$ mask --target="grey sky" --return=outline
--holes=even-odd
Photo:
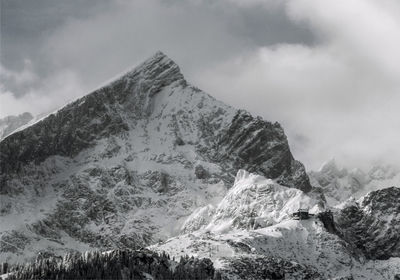
[[[190,82],[229,104],[246,109],[269,120],[281,122],[286,130],[295,155],[310,168],[316,168],[325,160],[335,156],[342,164],[350,166],[366,165],[378,161],[399,163],[400,149],[397,143],[400,137],[399,96],[400,54],[400,7],[396,0],[352,0],[348,1],[288,0],[277,1],[269,0],[222,0],[218,1],[200,0],[179,1],[144,0],[140,1],[76,0],[67,1],[55,0],[1,0],[1,59],[0,116],[28,111],[35,114],[54,109],[77,97],[82,95],[153,54],[157,50],[162,50],[177,62]]]
[[[55,71],[69,69],[80,74],[85,84],[95,85],[131,66],[160,49],[181,61],[182,66],[191,72],[210,63],[213,64],[236,53],[250,48],[277,43],[305,43],[312,42],[312,33],[303,26],[294,25],[286,18],[282,5],[269,10],[261,9],[257,6],[239,7],[233,3],[227,2],[216,4],[209,1],[188,2],[176,1],[129,1],[81,0],[64,1],[44,0],[29,1],[21,0],[2,0],[2,34],[2,64],[6,69],[19,72],[26,68],[26,59],[33,65],[35,74],[39,76],[38,82]],[[11,78],[4,83],[18,97],[26,94],[28,85],[15,84]]]

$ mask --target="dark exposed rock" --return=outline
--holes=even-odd
[[[195,168],[195,174],[198,179],[204,179],[209,177],[209,174],[207,170],[201,165],[197,165]]]
[[[322,222],[326,230],[330,233],[339,235],[340,234],[336,228],[335,224],[334,219],[333,213],[330,211],[325,211],[317,214],[317,218]]]
[[[282,128],[279,123],[272,123],[265,121],[260,118],[255,118],[245,111],[239,110],[228,129],[221,135],[218,144],[218,160],[222,162],[228,161],[232,161],[235,169],[244,169],[250,172],[257,173],[268,178],[277,178],[279,183],[286,186],[300,189],[306,192],[311,191],[311,186],[303,165],[294,159],[290,151],[287,139]]]
[[[365,196],[360,202],[346,207],[336,214],[335,220],[337,227],[343,235],[343,239],[355,246],[363,252],[368,259],[387,259],[391,257],[400,257],[400,188],[392,187],[372,192]]]
[[[181,146],[185,145],[185,142],[181,139],[183,138],[177,137],[176,136],[175,144],[179,146]]]

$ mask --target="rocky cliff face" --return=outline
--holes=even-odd
[[[392,187],[372,192],[359,200],[346,206],[336,214],[335,221],[339,230],[342,234],[344,239],[351,244],[353,244],[365,254],[367,258],[374,259],[388,259],[392,257],[400,257],[400,188]]]
[[[311,187],[302,164],[292,158],[285,134],[279,124],[273,124],[252,116],[244,111],[233,109],[187,83],[176,64],[163,54],[159,52],[141,65],[110,84],[68,105],[39,122],[11,135],[0,142],[0,258],[13,261],[32,256],[39,251],[61,254],[67,249],[80,251],[92,248],[106,249],[144,246],[177,234],[183,222],[195,209],[220,200],[233,182],[238,169],[244,168],[278,181],[283,185],[309,191]]]
[[[273,123],[266,122],[259,117],[255,118],[245,111],[238,110],[227,130],[218,142],[219,159],[223,162],[229,162],[236,170],[239,168],[260,174],[272,179],[277,179],[278,183],[286,186],[300,189],[306,192],[311,190],[308,177],[304,176],[305,171],[304,166],[293,158],[287,143],[287,139],[282,128],[279,123]]]
[[[33,117],[28,111],[24,113],[17,116],[8,116],[1,119],[0,120],[0,140],[11,134],[11,133],[30,122],[33,118]]]

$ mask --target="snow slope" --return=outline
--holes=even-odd
[[[233,186],[217,206],[209,205],[196,210],[185,222],[182,228],[183,232],[189,232],[204,228],[209,231],[218,232],[222,232],[229,231],[234,228],[253,229],[273,225],[287,219],[300,208],[310,209],[310,213],[315,213],[323,208],[323,201],[312,198],[301,191],[296,189],[284,187],[271,180],[256,174],[252,174],[244,170],[239,170]]]

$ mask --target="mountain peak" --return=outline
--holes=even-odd
[[[131,70],[121,77],[121,79],[135,79],[139,78],[143,80],[153,81],[154,80],[162,80],[168,84],[177,81],[185,82],[183,74],[181,72],[179,67],[174,61],[161,51],[157,51],[155,54],[147,59],[139,65]]]
[[[166,54],[159,50],[158,51],[157,50],[153,56],[154,57],[164,57],[169,59],[169,58]]]
[[[175,66],[179,68],[177,64],[169,57],[164,53],[162,51],[158,51],[141,63],[140,66],[134,68],[140,68],[144,66],[148,66],[153,64],[155,63],[163,65]]]

